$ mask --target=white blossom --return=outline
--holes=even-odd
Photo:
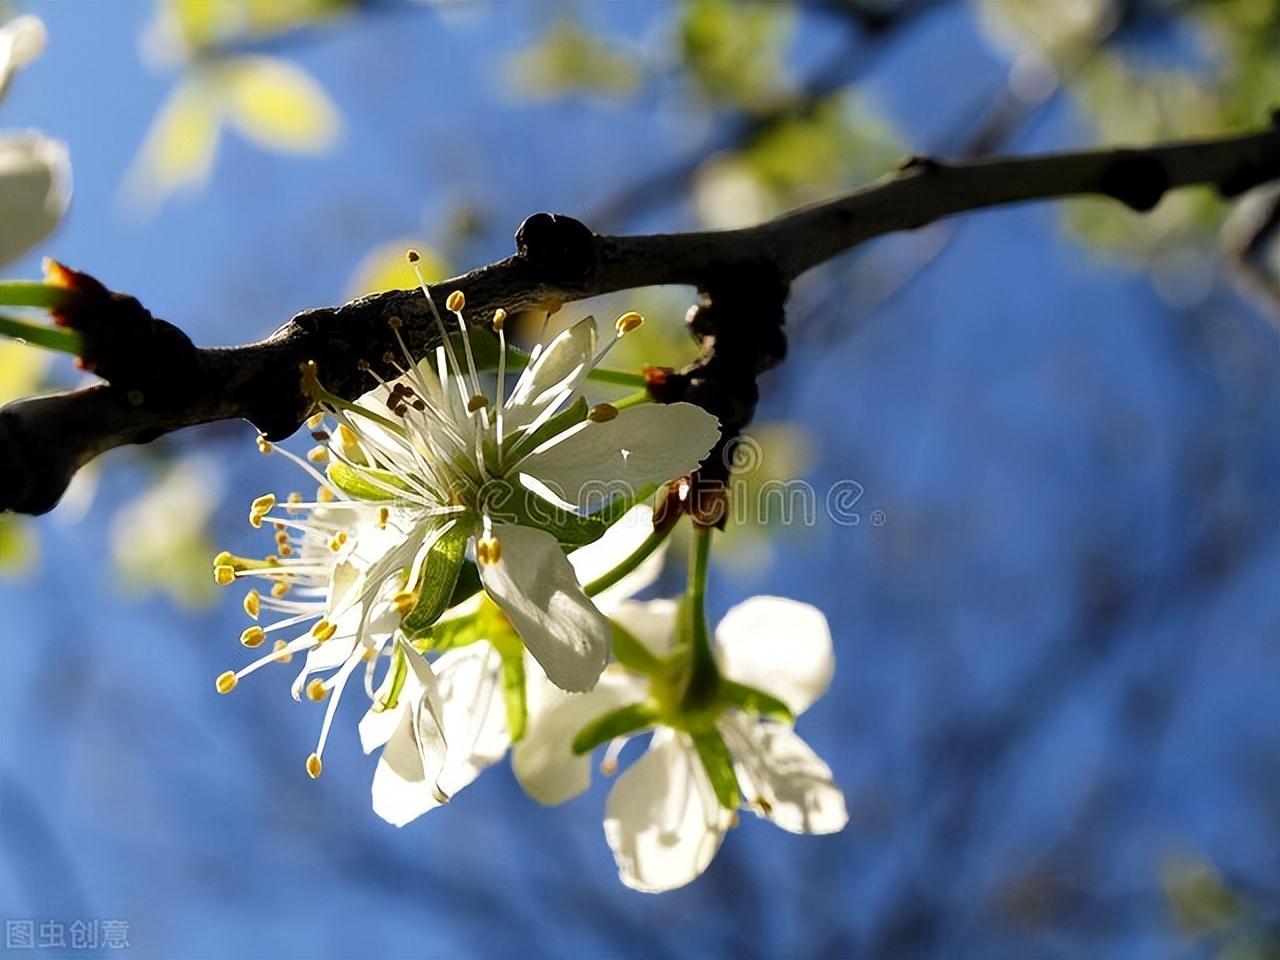
[[[736,817],[724,804],[697,743],[717,735],[726,746],[743,807],[791,832],[817,834],[840,831],[848,821],[843,795],[826,765],[795,732],[791,720],[766,709],[771,701],[797,717],[828,689],[835,665],[826,618],[810,605],[762,595],[731,609],[716,629],[716,656],[723,682],[712,705],[687,709],[672,678],[680,675],[681,654],[674,646],[678,606],[669,600],[621,603],[612,616],[641,646],[629,665],[610,666],[594,691],[571,698],[556,698],[544,709],[534,709],[532,692],[530,725],[524,741],[515,746],[514,768],[527,793],[544,803],[560,803],[585,790],[590,778],[590,756],[573,753],[572,741],[585,727],[626,707],[652,719],[642,726],[655,728],[645,755],[620,776],[609,796],[603,827],[624,884],[642,891],[660,892],[688,884],[705,870]],[[602,767],[611,772],[627,735],[612,741]]]

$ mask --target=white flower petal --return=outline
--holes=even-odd
[[[371,790],[373,810],[381,817],[396,826],[403,826],[424,813],[443,804],[435,789],[434,779],[424,769],[423,757],[413,733],[415,723],[412,711],[407,710],[400,713],[401,722],[384,748],[373,778]]]
[[[594,686],[608,659],[610,628],[608,621],[583,593],[570,564],[554,536],[530,527],[500,524],[493,527],[493,535],[502,546],[499,562],[481,564],[480,573],[486,590],[508,616],[528,648],[552,681],[566,691],[585,691]]]
[[[22,255],[51,232],[66,211],[71,191],[71,172],[68,151],[62,142],[32,131],[0,137],[0,225],[0,266]]]
[[[44,51],[47,41],[47,33],[42,21],[34,15],[27,14],[15,17],[0,27],[0,98],[4,94],[14,72],[38,57]]]
[[[706,869],[718,849],[730,821],[730,813],[719,806],[704,769],[690,745],[683,743],[685,737],[664,729],[656,733],[646,754],[623,774],[610,792],[603,827],[624,884],[643,892],[660,892],[680,887],[694,880]]]
[[[432,666],[438,677],[446,740],[448,745],[445,761],[438,780],[439,789],[450,798],[469,784],[486,768],[501,759],[510,744],[502,686],[501,657],[489,643],[479,642],[457,650],[445,653]]]
[[[504,419],[509,433],[533,421],[547,402],[565,391],[574,392],[589,373],[597,342],[596,324],[592,317],[586,317],[560,333],[535,360],[519,378],[504,409]]]
[[[760,689],[782,700],[797,716],[828,690],[834,671],[834,658],[831,636],[825,616],[811,605],[779,597],[757,596],[731,608],[717,626],[715,633],[722,670],[730,679]]]
[[[838,832],[848,823],[844,794],[834,782],[831,770],[788,725],[769,721],[756,722],[740,714],[725,714],[718,723],[735,758],[735,767],[745,804],[783,829],[793,833],[822,834]]]
[[[675,635],[678,603],[669,599],[657,599],[646,602],[624,601],[610,614],[616,622],[633,635],[656,657],[663,658],[671,653]]]
[[[601,423],[588,420],[548,440],[521,461],[517,469],[551,490],[564,503],[583,511],[599,510],[616,494],[634,496],[647,486],[664,482],[694,471],[719,438],[718,420],[698,407],[687,403],[647,404],[622,410],[614,419]]]
[[[641,504],[634,507],[620,518],[597,540],[572,552],[569,559],[580,582],[587,584],[612,570],[635,552],[653,532],[653,510],[648,504]],[[621,601],[650,586],[660,574],[665,558],[666,542],[637,567],[611,587],[593,597],[596,607],[608,613]]]
[[[585,693],[566,693],[543,678],[529,677],[529,722],[524,738],[513,747],[512,756],[515,775],[527,793],[541,804],[552,805],[562,803],[585,791],[591,781],[591,755],[575,755],[571,748],[572,739],[588,723],[616,709],[644,698],[642,682],[621,671],[612,669],[604,672],[593,690]]]
[[[427,662],[403,641],[398,641],[408,658],[410,671],[401,694],[400,722],[384,746],[372,784],[373,810],[390,823],[400,827],[448,800],[437,784],[447,758],[447,746],[440,719],[442,713],[436,681]]]
[[[405,709],[407,698],[401,696],[394,708],[382,710],[374,709],[389,694],[393,684],[394,670],[389,668],[382,683],[375,693],[373,706],[368,709],[359,723],[358,728],[363,751],[368,754],[387,743],[401,722],[401,716]]]

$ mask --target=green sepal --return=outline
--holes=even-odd
[[[371,468],[356,469],[340,462],[331,462],[325,471],[330,483],[349,496],[359,500],[372,501],[393,501],[398,498],[385,488],[389,487],[399,491],[410,492],[408,485],[397,475],[388,471]]]
[[[720,694],[724,701],[750,714],[794,724],[794,714],[784,702],[758,689],[721,677],[720,686]]]
[[[474,562],[467,560],[462,565],[451,597],[448,606],[451,608],[467,601],[482,589],[482,585],[478,568]]]
[[[518,484],[505,480],[491,480],[482,490],[478,509],[497,523],[531,527],[552,534],[565,549],[572,549],[595,541],[606,532],[609,522],[596,516],[584,517],[562,508]]]
[[[701,762],[708,775],[720,805],[727,810],[736,810],[739,805],[741,796],[740,789],[733,765],[732,756],[720,732],[712,726],[690,734]]]
[[[498,606],[486,597],[474,612],[464,615],[438,620],[431,626],[415,635],[414,639],[420,641],[422,649],[440,652],[461,648],[484,639],[506,656],[513,645],[518,651],[523,649],[517,636]]]
[[[617,737],[637,732],[654,724],[658,718],[658,711],[652,703],[642,702],[625,706],[596,718],[581,729],[572,741],[572,750],[575,755],[582,755],[588,753],[596,747]]]
[[[410,637],[432,627],[449,606],[465,556],[466,543],[473,532],[469,524],[456,522],[438,536],[424,557],[417,581],[418,600],[415,606],[402,620],[401,627]]]
[[[615,621],[611,621],[612,633],[612,651],[617,661],[635,673],[652,676],[662,671],[664,666],[662,662],[650,652],[644,644],[630,632]]]

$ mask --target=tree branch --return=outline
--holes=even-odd
[[[960,212],[1031,200],[1084,195],[1110,196],[1137,211],[1150,210],[1169,189],[1208,184],[1227,197],[1280,177],[1280,117],[1277,113],[1269,129],[1245,135],[1132,149],[1112,149],[954,164],[913,157],[894,175],[854,193],[740,230],[645,236],[598,236],[571,218],[536,213],[519,228],[516,255],[436,285],[437,295],[463,290],[470,320],[484,324],[495,310],[554,310],[569,301],[650,285],[692,285],[703,291],[703,304],[690,314],[691,329],[705,347],[702,360],[653,386],[660,400],[693,399],[720,416],[730,437],[748,421],[755,406],[755,377],[785,353],[781,306],[790,282],[807,270],[876,236],[919,227]],[[74,473],[92,458],[121,444],[142,443],[182,427],[231,418],[247,418],[271,440],[287,437],[303,422],[312,404],[300,388],[299,365],[314,360],[327,390],[352,400],[376,385],[361,360],[388,377],[396,372],[383,356],[397,347],[387,321],[398,315],[411,353],[422,357],[438,340],[420,291],[393,291],[299,314],[263,341],[229,349],[196,349],[179,330],[151,316],[135,299],[102,292],[86,300],[75,325],[88,344],[84,360],[109,382],[67,393],[22,399],[0,408],[0,509],[42,513],[56,504]]]

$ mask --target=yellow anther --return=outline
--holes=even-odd
[[[324,421],[325,414],[322,412],[318,412],[307,419],[306,424],[308,428],[313,430],[321,427]]]
[[[273,650],[275,654],[273,658],[274,662],[281,663],[287,663],[291,661],[292,657],[292,653],[287,650],[288,645],[286,641],[282,640],[278,640],[274,642]]]
[[[262,524],[263,516],[260,514],[250,512],[248,520],[249,524],[256,529],[260,528]]]
[[[496,564],[501,558],[501,544],[495,537],[486,537],[478,540],[476,546],[476,555],[479,562],[485,565]]]
[[[338,430],[341,441],[344,446],[353,447],[359,445],[359,437],[352,428],[345,424],[340,424]]]
[[[225,550],[218,553],[213,560],[214,566],[227,565],[232,565],[237,558],[228,551]]]
[[[344,532],[340,531],[331,538],[328,545],[332,552],[339,552],[348,540],[348,535]]]
[[[226,586],[233,582],[235,575],[235,568],[229,564],[217,564],[214,569],[214,575],[215,583],[221,586]]]
[[[329,457],[329,451],[327,446],[321,444],[312,448],[307,452],[306,456],[309,461],[313,463],[324,463],[328,461]]]
[[[334,493],[328,486],[321,486],[317,488],[316,498],[317,502],[323,502],[325,503],[334,501]]]
[[[503,330],[507,316],[507,311],[502,308],[497,308],[492,319],[492,329],[496,332]]]
[[[473,413],[488,406],[489,402],[488,398],[481,394],[476,394],[469,399],[467,406],[468,413]]]
[[[281,557],[290,557],[293,553],[293,548],[289,543],[285,542],[278,545],[278,552]]]
[[[446,308],[452,312],[459,312],[465,308],[465,296],[461,290],[454,290],[448,296],[446,300]]]
[[[272,597],[281,598],[290,592],[291,586],[288,582],[282,581],[278,581],[273,586],[271,590]]]
[[[317,754],[313,753],[308,756],[305,766],[306,770],[309,777],[314,780],[319,778],[323,769],[323,765],[320,757]]]
[[[272,453],[273,446],[264,436],[260,435],[256,439],[257,447],[260,452],[264,454]]]
[[[287,532],[283,530],[278,530],[275,536],[275,539],[278,545],[283,545],[289,542],[289,536]]]
[[[219,675],[214,684],[219,694],[226,694],[232,691],[237,686],[238,678],[234,672],[228,670]]]
[[[300,492],[294,491],[288,495],[287,502],[289,506],[286,507],[287,511],[292,514],[297,513],[298,509],[296,505],[302,502],[302,496]]]
[[[632,311],[623,314],[615,321],[615,330],[619,336],[627,334],[642,326],[645,321],[643,316],[637,312]]]
[[[409,263],[413,264],[418,262],[420,258],[420,255],[417,250],[411,248],[406,251],[406,258]]]
[[[261,600],[259,591],[256,589],[251,589],[245,596],[243,602],[243,607],[246,614],[256,621],[259,617]]]
[[[316,678],[310,681],[306,687],[306,696],[313,701],[318,702],[324,700],[328,693],[328,689],[323,680]]]
[[[389,519],[389,508],[384,506],[379,508],[378,514],[377,527],[384,530]]]
[[[244,630],[241,635],[240,642],[247,648],[255,648],[262,645],[265,640],[265,633],[261,626],[254,625]]]
[[[754,803],[766,816],[772,812],[772,804],[762,796],[757,796],[754,801]]]
[[[325,619],[321,619],[312,627],[310,632],[318,644],[328,641],[334,634],[337,628],[335,624]]]
[[[418,596],[411,592],[405,591],[398,594],[393,598],[392,605],[402,617],[408,615],[418,603]]]
[[[365,647],[362,653],[362,660],[365,662],[370,662],[376,659],[378,655],[378,651],[371,647]]]
[[[602,403],[594,406],[590,411],[588,415],[588,420],[597,423],[602,423],[610,421],[616,418],[619,412],[613,405],[606,403]]]
[[[267,567],[280,567],[280,560],[275,556],[269,555],[263,559]]]
[[[251,503],[251,512],[264,515],[274,508],[277,501],[274,494],[269,493],[258,497]]]

